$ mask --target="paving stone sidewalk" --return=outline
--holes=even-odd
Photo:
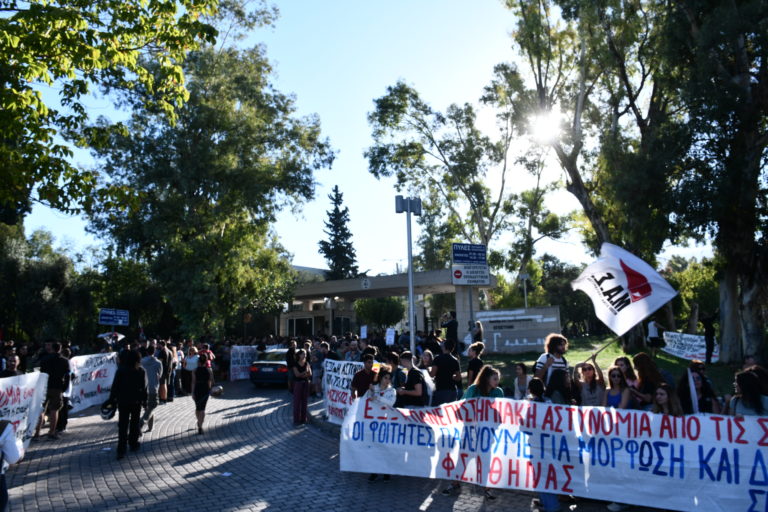
[[[338,430],[319,423],[320,405],[316,402],[312,408],[315,416],[311,425],[295,428],[292,423],[290,397],[285,389],[255,388],[247,382],[225,384],[225,395],[209,400],[205,434],[196,435],[193,400],[186,396],[158,408],[154,431],[144,435],[140,452],[128,454],[124,460],[116,461],[117,420],[103,421],[93,408],[71,419],[68,431],[57,441],[42,440],[32,443],[24,461],[10,469],[7,473],[12,512],[53,511],[158,511],[169,512],[204,511],[368,511],[378,509],[389,511],[530,511],[531,492],[494,491],[498,500],[486,501],[480,488],[466,485],[459,498],[440,495],[442,481],[396,476],[389,482],[367,483],[367,475],[339,472]],[[605,504],[583,501],[573,504],[563,503],[563,510],[605,511]]]

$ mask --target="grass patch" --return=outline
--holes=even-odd
[[[607,343],[613,342],[598,354],[597,359],[598,364],[606,376],[606,372],[616,358],[623,356],[631,357],[639,351],[625,353],[622,348],[619,339],[613,336],[605,336],[601,337],[589,336],[569,340],[569,349],[566,354],[569,365],[573,366],[588,359],[593,353]],[[491,364],[501,372],[501,386],[510,386],[515,376],[514,365],[523,362],[531,369],[541,353],[537,352],[526,352],[518,354],[485,354],[482,359],[487,364]],[[707,375],[712,381],[717,395],[733,394],[733,378],[735,370],[728,365],[719,363],[708,366]],[[689,365],[690,361],[673,356],[660,350],[656,358],[657,367],[668,371],[677,379],[683,374]]]

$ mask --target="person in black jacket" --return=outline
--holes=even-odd
[[[49,439],[59,439],[59,435],[56,432],[56,427],[58,420],[59,412],[63,405],[63,393],[68,388],[70,380],[70,370],[69,361],[61,355],[62,346],[57,341],[51,344],[51,352],[41,359],[41,372],[48,374],[48,380],[45,404],[43,414],[47,414],[49,420],[50,428],[48,436]],[[43,417],[41,416],[37,426],[35,437],[38,437],[42,424]]]
[[[141,407],[147,400],[147,379],[145,370],[140,366],[140,357],[137,351],[125,349],[118,356],[119,366],[116,372],[110,393],[110,400],[117,403],[119,417],[118,424],[118,437],[117,460],[121,459],[125,456],[127,445],[130,445],[131,451],[138,451],[139,445]]]

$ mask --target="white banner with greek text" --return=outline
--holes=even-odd
[[[70,362],[70,369],[72,374],[70,402],[73,407],[70,412],[78,412],[94,405],[100,405],[108,399],[117,368],[117,353],[106,353],[71,357]]]
[[[14,377],[0,378],[0,418],[11,422],[14,428],[17,439],[22,440],[26,451],[33,435],[41,412],[47,389],[48,375],[40,372],[34,372]]]
[[[667,416],[641,411],[569,406],[503,399],[473,398],[432,408],[396,409],[365,399],[357,399],[350,407],[342,427],[340,445],[340,468],[344,471],[415,476],[475,484],[481,486],[581,496],[628,504],[649,505],[675,510],[728,511],[768,511],[768,417],[727,417],[712,415]]]
[[[250,366],[252,362],[257,360],[259,352],[257,346],[239,346],[235,345],[231,347],[230,356],[230,369],[229,380],[231,381],[248,379],[250,375]]]
[[[703,361],[706,359],[706,345],[704,336],[665,331],[663,334],[665,345],[662,350],[674,356],[689,360],[697,359]],[[715,343],[711,362],[719,362],[719,353],[720,349],[719,345]]]
[[[323,382],[324,402],[327,418],[330,422],[338,425],[342,424],[347,411],[350,405],[350,385],[355,373],[363,368],[363,362],[338,361],[325,359]]]

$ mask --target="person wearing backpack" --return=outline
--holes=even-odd
[[[8,491],[5,476],[8,465],[18,463],[24,457],[24,450],[22,441],[16,438],[13,425],[7,420],[0,420],[0,512],[6,512],[8,505]]]

